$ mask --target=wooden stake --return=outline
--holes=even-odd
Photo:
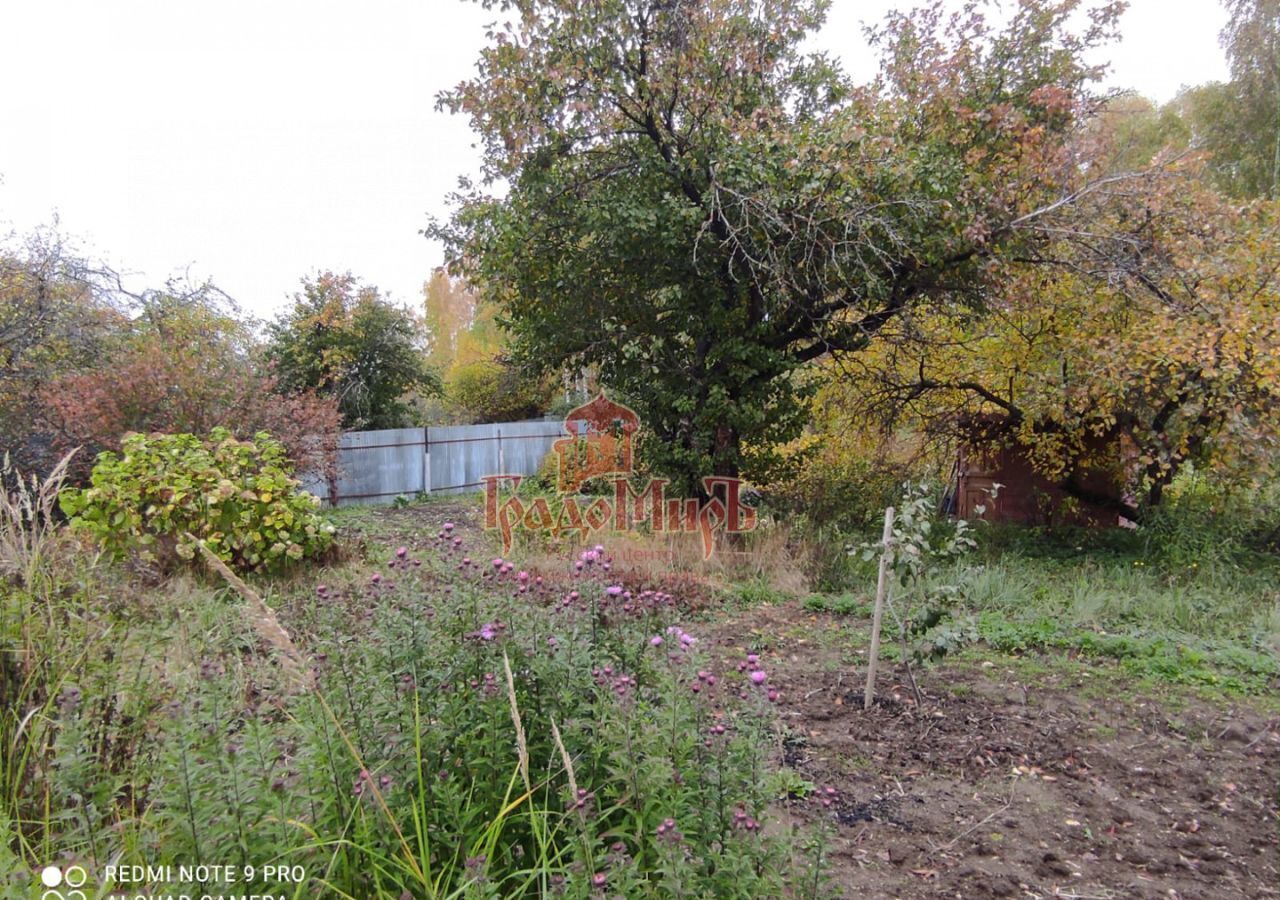
[[[867,678],[864,696],[864,709],[869,709],[873,702],[877,663],[880,644],[882,620],[888,584],[888,572],[890,552],[889,543],[891,538],[895,512],[893,507],[887,507],[882,541],[883,547],[879,565],[877,588],[873,616],[871,640],[869,653]]]

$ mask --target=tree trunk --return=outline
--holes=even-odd
[[[713,465],[712,474],[718,477],[731,478],[739,478],[740,468],[739,464],[741,444],[741,438],[738,432],[730,426],[724,424],[717,426],[713,447]]]

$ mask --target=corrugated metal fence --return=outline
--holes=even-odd
[[[535,420],[512,423],[397,429],[343,433],[339,450],[339,477],[333,486],[318,478],[303,478],[303,488],[326,500],[341,505],[392,503],[400,495],[463,493],[480,489],[484,476],[500,474],[535,475],[555,440],[565,435],[562,420]]]

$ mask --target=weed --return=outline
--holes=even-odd
[[[772,726],[775,694],[762,670],[717,669],[704,654],[681,600],[662,591],[619,584],[608,555],[592,548],[579,568],[538,575],[487,555],[443,526],[436,535],[383,554],[376,571],[331,570],[315,589],[277,580],[278,597],[238,583],[252,613],[219,590],[188,580],[175,600],[189,616],[160,609],[154,621],[128,620],[144,641],[182,647],[159,667],[135,644],[124,654],[65,663],[61,683],[45,689],[36,716],[45,729],[35,744],[30,730],[6,735],[32,761],[0,815],[16,823],[21,839],[4,847],[28,867],[57,856],[102,863],[296,863],[308,871],[307,896],[372,897],[625,896],[780,896],[795,869],[815,884],[802,839],[765,833],[760,823],[775,796],[813,792],[796,773],[771,774],[778,743]],[[165,884],[165,891],[196,893],[214,885]],[[308,676],[276,668],[287,661]]]
[[[866,597],[848,593],[837,595],[813,594],[806,598],[803,605],[807,609],[814,611],[831,613],[835,615],[869,617],[871,613],[871,607]]]

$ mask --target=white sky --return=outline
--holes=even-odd
[[[84,252],[131,274],[130,287],[158,286],[172,273],[211,278],[253,314],[269,317],[286,305],[302,276],[320,269],[349,270],[403,302],[416,302],[422,282],[441,261],[441,250],[418,234],[430,213],[444,215],[458,175],[474,173],[479,157],[464,119],[434,111],[434,94],[468,77],[492,14],[462,0],[307,0],[0,0],[0,231],[26,232],[57,217]],[[1219,0],[1134,0],[1122,23],[1123,41],[1113,49],[1111,82],[1165,101],[1183,86],[1226,77],[1226,64],[1216,38],[1226,19]],[[818,45],[839,54],[860,81],[875,70],[858,23],[879,20],[895,0],[836,0]]]

